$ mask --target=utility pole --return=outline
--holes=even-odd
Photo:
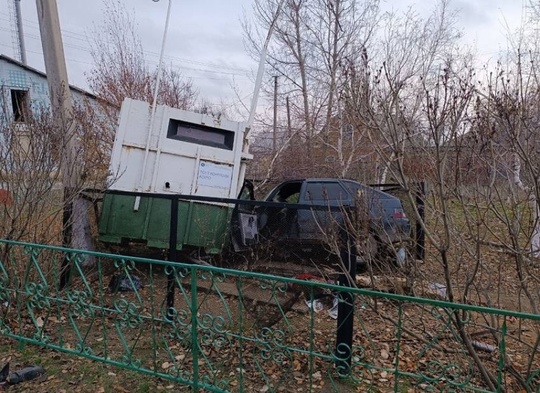
[[[22,20],[21,8],[20,3],[21,0],[14,0],[15,4],[16,19],[18,36],[18,41],[21,59],[21,62],[26,65],[27,63],[26,53],[24,39]]]
[[[274,100],[273,127],[273,137],[272,141],[273,153],[277,152],[276,151],[277,126],[277,105],[278,83],[278,75],[274,76]]]
[[[74,202],[77,196],[77,187],[79,183],[80,173],[77,161],[77,141],[75,135],[75,126],[73,116],[73,110],[67,75],[67,71],[60,29],[57,4],[55,0],[36,0],[43,51],[53,117],[56,132],[61,133],[62,144],[61,149],[62,154],[60,166],[64,191],[63,212],[63,247],[69,247],[73,246]],[[71,262],[65,259],[62,265],[60,290],[66,285],[69,279]]]

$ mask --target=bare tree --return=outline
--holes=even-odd
[[[346,59],[359,56],[372,36],[378,16],[378,5],[376,1],[360,3],[347,0],[334,1],[322,0],[310,2],[290,0],[285,2],[283,12],[276,25],[275,39],[269,50],[269,74],[280,75],[280,103],[287,103],[287,127],[279,127],[287,130],[284,136],[277,139],[290,142],[290,148],[278,149],[286,156],[290,156],[291,150],[303,152],[295,156],[303,158],[294,163],[296,172],[306,174],[311,169],[317,168],[319,172],[324,171],[334,176],[345,176],[358,156],[356,148],[343,149],[345,126],[340,119],[340,93],[344,79]],[[257,20],[256,27],[246,25],[248,43],[254,55],[258,55],[257,32],[266,31],[277,4],[273,2],[256,1],[254,7]],[[278,166],[288,166],[279,160],[272,160]],[[325,162],[324,157],[332,155],[332,162]],[[357,147],[354,141],[350,146]]]
[[[384,28],[379,33],[382,38],[381,42],[362,57],[350,63],[349,72],[351,76],[345,92],[348,103],[354,103],[353,107],[348,108],[347,115],[351,117],[350,122],[369,131],[369,135],[373,146],[378,148],[379,159],[376,182],[385,184],[390,168],[394,162],[403,158],[406,137],[420,134],[422,120],[419,113],[423,98],[423,91],[437,81],[437,74],[446,67],[444,63],[460,34],[454,27],[456,16],[448,11],[448,1],[441,1],[428,18],[424,20],[410,10],[403,15],[392,13],[386,14],[383,22]]]
[[[337,32],[342,22],[322,24],[323,9],[335,16],[339,1],[325,7],[305,9],[305,2],[291,0],[270,60],[274,69],[288,81],[279,88],[293,103],[291,125],[286,146],[278,151],[284,157],[266,156],[269,167],[284,164],[281,174],[301,175],[303,162],[316,162],[316,144],[329,148],[319,157],[324,159],[334,147],[345,174],[353,173],[347,166],[347,127],[351,126],[361,144],[374,151],[369,180],[383,182],[389,178],[403,189],[410,215],[423,229],[427,237],[425,262],[412,264],[396,274],[407,275],[407,283],[413,294],[423,295],[429,287],[443,288],[441,298],[452,302],[467,303],[538,313],[540,266],[535,256],[538,215],[540,156],[537,125],[540,119],[537,70],[537,41],[531,33],[525,41],[518,39],[509,59],[486,77],[477,72],[474,57],[459,45],[459,32],[455,27],[456,15],[449,11],[449,1],[441,1],[428,18],[424,19],[410,11],[402,14],[387,13],[368,40],[354,41],[355,47],[328,34],[323,46],[320,31]],[[540,331],[532,324],[508,332],[508,321],[477,313],[448,311],[445,321],[456,342],[489,390],[497,390],[499,370],[490,360],[480,355],[475,337],[482,333],[498,348],[505,333],[523,352],[522,362],[508,356],[500,360],[509,381],[507,385],[531,390],[540,346]],[[428,184],[424,218],[415,203],[417,180]],[[262,25],[273,3],[258,3]],[[354,50],[354,57],[334,50],[336,42]],[[365,239],[361,225],[355,235],[358,245]],[[340,246],[328,231],[328,242],[336,251]],[[304,174],[321,173],[319,166],[313,165]],[[438,336],[425,325],[425,335]],[[332,140],[332,131],[342,135]],[[527,338],[522,329],[532,332]]]
[[[145,59],[144,53],[140,39],[137,33],[134,13],[129,13],[119,1],[112,1],[105,4],[105,18],[103,24],[97,27],[93,35],[94,39],[91,51],[95,66],[88,76],[89,84],[94,93],[102,99],[119,108],[126,97],[152,103],[153,91],[157,78],[157,70],[150,67]],[[197,96],[191,81],[186,79],[176,70],[169,68],[164,70],[160,83],[160,93],[158,97],[158,103],[181,109],[188,109],[193,107]]]
[[[46,111],[32,116],[28,112],[24,123],[3,121],[0,127],[0,161],[2,165],[0,173],[0,186],[6,195],[0,205],[0,237],[7,239],[49,243],[58,243],[62,229],[61,221],[62,203],[62,193],[54,188],[60,184],[59,162],[62,150],[59,136],[55,131],[50,117]]]
[[[373,144],[384,161],[391,163],[384,170],[406,190],[415,216],[425,231],[429,244],[424,265],[413,265],[414,291],[442,281],[446,300],[463,303],[471,302],[538,313],[538,270],[535,262],[530,259],[537,224],[538,144],[537,136],[538,104],[535,61],[526,60],[518,50],[511,61],[484,80],[476,74],[471,58],[444,49],[438,56],[428,56],[427,63],[420,63],[420,70],[426,70],[400,82],[400,74],[392,74],[385,64],[375,73],[371,84],[356,83],[357,88],[351,90],[350,102],[366,106],[356,111],[371,117],[359,116],[358,121],[369,130]],[[474,343],[475,325],[467,322],[468,315],[452,313],[449,318],[463,347],[476,366],[486,386],[493,390],[497,388],[496,370],[478,354]],[[531,348],[527,353],[527,368],[522,370],[509,358],[504,359],[504,365],[519,386],[527,387],[540,339],[537,328],[531,342],[518,333],[510,335],[520,345]],[[415,180],[426,180],[430,186],[429,197],[426,201],[427,218],[421,219],[414,204]],[[494,342],[499,343],[503,321],[485,318],[485,323],[491,329]],[[366,95],[370,100],[361,99],[360,94]]]

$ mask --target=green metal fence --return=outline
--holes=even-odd
[[[475,391],[540,392],[539,316],[343,287],[315,280],[307,281],[239,271],[81,251],[0,240],[0,331],[2,335],[188,385],[195,391],[225,392],[336,391],[410,392],[415,391]],[[355,321],[352,348],[336,347],[337,322],[331,308],[344,297],[338,295],[346,290],[354,300]],[[60,291],[61,266],[66,260],[71,267],[67,287]],[[167,303],[167,276],[174,285],[176,295],[173,309]],[[341,367],[349,360],[341,358],[347,349],[351,352],[351,368]]]

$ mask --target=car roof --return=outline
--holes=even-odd
[[[364,183],[362,183],[356,180],[343,178],[300,178],[294,179],[286,180],[278,184],[282,185],[286,183],[305,182],[332,182],[349,183],[353,183],[356,185],[370,189],[370,191],[374,192],[380,195],[390,199],[400,199],[395,196],[379,189]]]

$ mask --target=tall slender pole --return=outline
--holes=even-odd
[[[77,187],[78,173],[76,161],[77,144],[73,119],[73,110],[68,81],[67,71],[59,22],[58,11],[56,0],[36,0],[41,37],[52,111],[57,130],[63,133],[62,138],[64,145],[64,156],[62,160],[62,170],[64,187],[73,188]]]
[[[18,37],[19,49],[20,50],[21,62],[26,65],[27,63],[26,52],[25,48],[23,28],[20,1],[22,0],[14,0],[15,4],[16,17]]]
[[[286,99],[287,120],[287,128],[288,132],[287,136],[290,137],[291,137],[292,134],[291,117],[290,105],[289,96],[287,96]]]
[[[281,0],[277,7],[271,23],[268,30],[265,42],[262,47],[261,54],[259,61],[258,70],[254,88],[254,92],[251,104],[249,115],[246,126],[246,131],[244,137],[244,148],[246,152],[248,148],[247,141],[254,119],[257,106],[260,89],[264,72],[264,67],[266,60],[267,51],[277,20],[281,13],[282,7],[285,1],[286,0]]]
[[[61,133],[62,147],[62,157],[60,167],[62,174],[64,193],[63,234],[63,246],[68,247],[72,246],[74,213],[73,203],[77,195],[77,187],[80,175],[77,160],[77,140],[75,136],[75,126],[73,120],[73,110],[68,81],[67,72],[59,22],[58,11],[56,0],[36,0],[41,37],[50,96],[51,106],[56,131]],[[62,265],[61,289],[67,284],[69,277],[70,261],[65,259]]]
[[[277,126],[277,107],[278,85],[278,75],[274,76],[274,98],[273,119],[273,134],[272,141],[273,153],[277,152],[276,151]]]
[[[154,125],[157,102],[157,97],[159,93],[160,84],[162,73],[162,67],[164,52],[166,41],[171,10],[172,0],[168,0],[168,5],[165,26],[162,40],[156,80],[153,97],[150,121],[147,137],[143,165],[138,186],[137,191],[142,191],[144,178],[147,166],[149,153],[151,136]],[[137,196],[135,202],[134,210],[138,210],[141,197]],[[154,2],[158,2],[160,0],[153,0]]]

